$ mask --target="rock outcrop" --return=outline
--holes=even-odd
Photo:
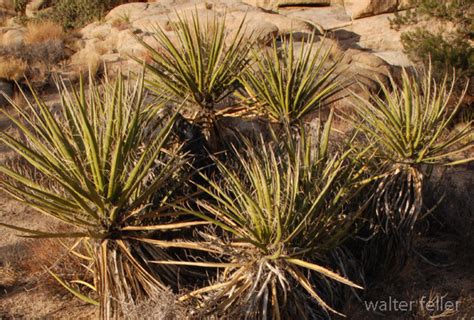
[[[119,6],[112,10],[103,21],[90,24],[81,30],[82,38],[77,43],[77,51],[71,58],[71,67],[77,72],[94,71],[104,63],[110,75],[120,71],[125,72],[130,69],[136,72],[142,67],[129,57],[147,58],[146,49],[137,40],[137,36],[154,45],[153,31],[159,26],[173,38],[172,25],[177,20],[176,11],[183,15],[196,14],[202,19],[216,15],[221,17],[226,16],[226,25],[230,34],[236,29],[244,18],[247,35],[255,40],[261,45],[266,45],[272,37],[292,33],[301,35],[312,33],[319,35],[315,41],[321,41],[323,33],[329,33],[324,42],[332,47],[333,56],[344,56],[339,65],[344,77],[350,85],[350,90],[361,92],[362,86],[373,92],[378,90],[378,80],[385,82],[393,68],[383,59],[369,50],[361,50],[360,46],[349,37],[340,36],[340,32],[345,30],[349,34],[353,34],[352,28],[354,23],[341,6],[300,8],[281,8],[278,14],[242,2],[231,0],[161,0],[156,2],[142,3],[132,3]],[[325,20],[319,10],[323,12],[333,12],[333,18],[344,19],[344,23],[334,26],[331,16]],[[346,90],[335,106],[339,108],[346,108],[349,104],[343,97],[348,95]],[[329,1],[312,1],[312,3],[325,4]],[[286,1],[276,1],[280,7]],[[384,51],[381,44],[376,51]],[[302,37],[294,37],[297,42]]]
[[[331,43],[335,55],[344,56],[340,63],[346,77],[351,84],[351,90],[358,90],[356,86],[364,85],[372,91],[376,91],[378,86],[376,79],[386,79],[393,66],[406,66],[411,63],[402,52],[399,32],[391,29],[387,15],[375,15],[383,12],[395,10],[407,5],[407,0],[389,0],[385,1],[365,0],[233,0],[158,0],[154,1],[130,3],[118,6],[109,12],[104,19],[90,24],[83,28],[78,39],[67,45],[73,53],[66,68],[60,72],[73,80],[80,74],[95,73],[105,65],[109,75],[130,70],[137,73],[142,67],[130,57],[147,58],[147,51],[137,40],[137,36],[150,44],[156,44],[153,35],[155,28],[160,27],[173,38],[172,26],[177,20],[177,11],[181,15],[196,14],[203,20],[214,15],[221,17],[225,16],[229,35],[238,28],[243,19],[246,34],[260,45],[265,47],[273,37],[291,33],[303,36],[293,38],[298,41],[306,34],[315,33],[320,36],[326,35],[326,43]],[[24,41],[25,28],[18,26],[0,27],[0,41],[4,46],[20,44]],[[41,0],[32,0],[27,7],[27,14],[33,16],[45,8],[47,1]],[[14,9],[12,0],[0,0],[0,8]],[[370,15],[377,16],[358,19]]]
[[[350,15],[352,19],[356,19],[365,17],[372,16],[384,13],[393,12],[399,10],[408,9],[411,5],[409,0],[344,0],[344,6],[348,15]]]
[[[154,3],[132,3],[119,6],[114,9],[105,17],[104,22],[96,22],[85,27],[81,32],[82,38],[78,43],[78,51],[71,59],[71,63],[79,68],[84,68],[84,64],[94,64],[96,60],[101,60],[111,67],[127,68],[136,63],[129,59],[130,55],[140,57],[146,55],[146,51],[136,38],[138,36],[152,44],[154,40],[152,35],[155,28],[159,27],[172,34],[171,24],[177,20],[176,12],[185,15],[196,13],[200,18],[205,19],[215,14],[222,17],[226,13],[226,25],[229,31],[236,30],[241,22],[245,18],[245,30],[249,36],[255,39],[260,43],[266,43],[275,35],[288,33],[295,29],[301,32],[314,32],[315,28],[310,24],[301,20],[266,12],[259,8],[231,0],[207,1],[195,1],[187,0],[181,1],[165,0]]]

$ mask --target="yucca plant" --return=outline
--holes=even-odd
[[[69,90],[64,82],[58,82],[61,98],[61,108],[56,113],[34,93],[34,101],[28,101],[26,109],[11,102],[20,119],[3,111],[25,138],[17,138],[6,132],[1,133],[0,140],[17,153],[28,166],[0,165],[1,187],[14,197],[39,211],[62,221],[71,226],[71,232],[53,233],[16,227],[2,222],[0,225],[16,229],[32,237],[63,237],[84,238],[90,245],[96,282],[87,286],[98,291],[101,318],[119,317],[122,306],[150,296],[154,297],[169,284],[176,281],[172,268],[158,268],[147,263],[148,259],[168,259],[167,253],[148,241],[159,238],[159,233],[191,225],[195,222],[176,220],[175,215],[167,211],[166,202],[172,202],[173,190],[182,183],[181,173],[186,159],[180,154],[179,149],[169,148],[169,139],[174,117],[159,127],[154,119],[159,106],[149,106],[145,102],[142,78],[134,84],[125,82],[120,78],[114,83],[106,83],[101,86],[91,81],[87,91],[82,81],[79,90]],[[90,298],[76,292],[79,297],[91,302]]]
[[[186,213],[191,213],[214,224],[218,230],[203,235],[208,243],[207,250],[218,254],[220,262],[180,262],[186,265],[222,268],[216,283],[185,295],[180,300],[198,299],[203,307],[201,311],[219,318],[223,317],[253,319],[288,319],[292,317],[300,319],[318,319],[330,311],[337,313],[327,301],[332,298],[333,288],[340,283],[357,288],[361,288],[346,277],[331,270],[330,253],[337,249],[351,233],[353,223],[361,209],[347,210],[347,204],[360,188],[356,182],[352,166],[344,161],[346,155],[322,156],[310,151],[309,139],[301,138],[298,142],[292,141],[277,147],[271,147],[263,143],[253,147],[248,146],[244,154],[240,152],[236,155],[237,164],[233,166],[217,161],[220,179],[206,178],[210,187],[198,186],[210,199],[196,201],[200,210],[183,209]],[[330,130],[325,130],[325,135],[327,139]],[[327,147],[321,146],[320,152]]]
[[[142,40],[138,39],[147,50],[151,61],[144,61],[150,75],[146,82],[150,89],[160,95],[166,92],[171,99],[180,104],[184,102],[195,111],[194,122],[200,124],[208,135],[218,134],[215,127],[218,114],[217,105],[234,92],[238,86],[238,78],[247,66],[249,59],[248,55],[251,45],[251,41],[244,31],[245,20],[229,35],[226,26],[226,17],[218,18],[215,14],[202,21],[196,12],[189,17],[177,15],[177,21],[172,24],[173,31],[170,35],[160,27],[156,27],[153,37],[158,44],[156,48]]]
[[[399,87],[392,78],[390,84],[393,90],[380,82],[382,96],[373,96],[368,100],[360,96],[354,95],[356,117],[353,118],[355,124],[365,136],[364,145],[370,145],[376,156],[374,167],[380,176],[376,181],[373,210],[374,214],[370,219],[375,232],[381,231],[383,235],[379,235],[371,240],[372,245],[379,246],[377,250],[370,249],[367,254],[372,257],[377,256],[376,251],[385,256],[386,265],[391,267],[402,266],[405,260],[399,258],[404,256],[397,247],[406,253],[411,247],[413,226],[418,221],[423,208],[423,181],[429,168],[435,165],[454,165],[469,162],[472,158],[464,158],[461,154],[474,146],[469,138],[472,133],[472,121],[454,133],[448,129],[462,102],[462,96],[456,103],[452,94],[455,83],[455,78],[449,86],[447,75],[441,83],[436,83],[429,68],[422,76],[409,75],[405,69],[402,74],[402,83]],[[393,260],[400,260],[399,265]],[[381,265],[372,263],[377,268]],[[385,247],[383,239],[389,247]]]
[[[241,80],[252,102],[261,107],[269,118],[274,121],[291,125],[297,123],[305,116],[315,111],[337,93],[341,83],[337,69],[338,59],[330,60],[331,48],[324,48],[324,39],[318,44],[314,44],[315,36],[313,35],[301,43],[301,47],[296,50],[292,36],[283,39],[280,46],[275,37],[271,51],[254,51],[255,67],[247,69]]]

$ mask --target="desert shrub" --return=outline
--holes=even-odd
[[[449,40],[440,33],[434,33],[418,27],[416,30],[403,33],[401,38],[404,48],[413,60],[417,61],[426,62],[431,61],[436,71],[438,77],[451,69],[455,69],[460,77],[466,77],[470,78],[474,76],[474,49],[467,38],[463,36],[455,36],[453,39]]]
[[[16,73],[15,79],[23,83],[27,78],[33,87],[40,88],[52,84],[54,72],[58,69],[58,64],[66,58],[65,45],[63,41],[59,40],[47,40],[49,41],[29,44],[22,43],[6,46],[0,46],[0,63],[6,69]]]
[[[67,54],[66,45],[64,39],[64,33],[61,26],[53,22],[49,21],[37,22],[29,22],[27,25],[24,42],[0,46],[0,59],[7,61],[11,61],[11,66],[6,66],[13,69],[19,60],[24,61],[28,67],[21,73],[36,87],[42,87],[51,83],[52,74],[58,69],[58,64],[67,58]],[[16,80],[20,80],[17,76]]]
[[[8,79],[9,80],[18,81],[22,79],[25,75],[27,71],[28,67],[27,63],[24,60],[16,58],[0,58],[0,78]]]
[[[452,72],[454,68],[459,78],[460,84],[457,89],[462,90],[466,79],[471,79],[474,75],[474,71],[472,66],[474,61],[474,50],[472,46],[473,34],[473,24],[474,6],[472,1],[462,0],[418,0],[413,2],[417,8],[407,11],[406,15],[397,15],[395,19],[391,21],[393,27],[398,28],[403,25],[416,23],[419,21],[432,21],[436,20],[454,25],[453,31],[447,32],[445,30],[433,31],[428,29],[428,27],[418,27],[413,30],[402,32],[402,42],[405,50],[412,60],[423,64],[427,67],[430,62],[434,69],[434,76],[441,80],[446,72]]]
[[[27,44],[42,43],[49,41],[59,41],[63,40],[64,36],[64,32],[61,26],[51,21],[45,21],[43,22],[32,22],[28,23],[24,39]]]
[[[13,2],[15,11],[20,13],[22,14],[24,13],[26,9],[26,5],[28,4],[28,0],[14,0]]]
[[[52,40],[50,41],[29,44],[21,43],[13,45],[5,46],[0,47],[0,56],[6,60],[10,58],[19,59],[31,64],[37,63],[37,62],[51,65],[60,61],[66,57],[64,50],[64,42],[57,40]]]
[[[329,269],[335,266],[329,260],[330,253],[339,248],[351,234],[352,226],[361,208],[349,211],[347,205],[360,189],[356,182],[354,168],[345,158],[347,154],[327,154],[328,123],[317,149],[310,150],[310,142],[302,133],[301,138],[291,137],[287,140],[280,137],[270,145],[263,142],[250,145],[244,150],[239,150],[235,156],[236,162],[233,166],[217,161],[219,179],[208,177],[208,186],[198,186],[210,199],[197,199],[197,205],[201,210],[185,210],[217,225],[217,232],[209,232],[202,235],[209,243],[209,250],[218,253],[220,263],[190,262],[184,264],[222,268],[216,282],[183,296],[180,300],[199,299],[200,317],[211,314],[218,318],[259,319],[285,319],[296,318],[317,319],[324,318],[330,312],[339,313],[329,305],[339,298],[334,296],[334,288],[339,283],[358,288],[358,286],[343,276]]]
[[[338,90],[341,84],[336,73],[337,60],[330,61],[330,49],[324,49],[324,40],[317,47],[313,47],[314,35],[306,41],[302,41],[300,49],[295,49],[292,36],[287,39],[283,39],[280,49],[275,38],[271,51],[254,51],[254,59],[256,63],[256,68],[250,68],[242,77],[242,82],[250,98],[262,108],[271,120],[292,125],[308,114],[312,113],[330,99]]]
[[[81,27],[92,21],[100,19],[105,13],[106,8],[104,1],[96,0],[55,0],[50,10],[45,12],[36,18],[40,20],[51,20],[61,25],[65,29],[73,29]]]
[[[7,163],[0,166],[2,177],[0,187],[16,198],[39,211],[58,219],[74,227],[74,231],[60,232],[47,232],[16,227],[4,223],[0,224],[39,238],[56,238],[60,237],[82,239],[87,243],[95,281],[90,286],[98,291],[99,303],[72,290],[79,297],[88,302],[100,304],[101,318],[120,317],[122,305],[135,303],[150,297],[157,297],[162,290],[167,290],[166,283],[176,283],[175,274],[171,268],[148,264],[148,260],[158,260],[169,259],[165,251],[147,242],[154,232],[160,233],[186,226],[192,226],[194,221],[176,222],[176,217],[169,211],[162,217],[167,201],[172,201],[173,190],[185,179],[181,175],[184,161],[178,149],[171,147],[168,143],[174,118],[157,125],[155,118],[158,108],[146,105],[144,101],[143,81],[138,80],[135,84],[124,83],[120,77],[115,83],[105,83],[103,91],[95,83],[90,83],[87,94],[83,82],[78,90],[68,90],[65,83],[59,83],[61,98],[61,111],[55,113],[34,93],[35,105],[29,100],[27,107],[12,106],[20,119],[5,113],[26,139],[2,132],[0,140],[17,153],[29,165],[18,167]]]
[[[50,9],[39,13],[35,20],[51,20],[61,25],[65,29],[73,29],[80,28],[93,21],[103,18],[108,11],[114,7],[121,4],[132,2],[127,0],[52,0],[51,7]]]
[[[416,6],[419,13],[446,20],[459,20],[467,22],[469,18],[469,14],[472,14],[472,2],[468,0],[441,0],[443,1],[435,0],[419,0],[415,2]]]
[[[396,270],[403,265],[406,254],[410,250],[413,237],[413,229],[423,209],[423,185],[430,167],[437,165],[452,165],[470,162],[472,158],[459,157],[465,151],[473,148],[469,138],[472,133],[472,120],[456,131],[448,129],[461,106],[462,96],[451,109],[453,92],[456,80],[449,84],[447,75],[441,83],[434,81],[431,68],[421,76],[411,76],[405,70],[402,75],[403,85],[399,86],[391,79],[392,92],[387,85],[380,83],[382,97],[372,96],[369,100],[355,95],[355,110],[357,115],[354,119],[354,124],[361,130],[366,140],[362,141],[363,146],[370,146],[377,159],[373,164],[371,175],[380,175],[376,182],[376,190],[373,197],[372,216],[368,218],[376,235],[370,241],[365,252],[373,273],[388,271],[383,267]]]
[[[215,138],[218,134],[217,108],[219,103],[234,92],[239,85],[238,78],[245,69],[248,63],[248,55],[250,48],[250,43],[244,33],[244,22],[243,20],[229,41],[225,27],[225,17],[221,19],[216,16],[201,22],[196,12],[190,18],[178,16],[178,21],[172,25],[172,30],[176,40],[169,36],[166,31],[159,27],[155,29],[154,38],[159,46],[154,47],[138,39],[148,51],[151,62],[144,61],[150,75],[147,80],[148,87],[158,95],[166,94],[176,103],[184,103],[195,111],[194,121],[202,126],[210,139]],[[136,59],[141,63],[144,63],[140,59]]]

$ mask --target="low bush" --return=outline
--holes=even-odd
[[[75,29],[80,28],[93,21],[99,20],[104,17],[109,10],[118,5],[133,1],[123,0],[51,0],[51,8],[50,8],[39,13],[35,20],[51,20],[61,25],[65,29]]]
[[[292,36],[282,40],[281,48],[275,38],[270,51],[255,51],[253,55],[256,67],[250,69],[240,78],[252,102],[257,104],[271,120],[285,124],[292,125],[301,120],[304,116],[313,112],[325,104],[333,96],[337,93],[341,85],[336,72],[337,59],[331,61],[330,56],[331,48],[324,49],[324,39],[318,45],[314,44],[314,36],[301,43],[301,48],[295,49]]]
[[[31,22],[27,24],[26,32],[24,38],[26,44],[33,44],[42,43],[50,41],[59,41],[63,40],[65,35],[62,27],[59,25],[51,21],[45,21],[43,22]]]
[[[27,72],[28,66],[24,60],[16,58],[0,58],[0,77],[5,79],[14,81],[18,81],[23,79]]]
[[[455,71],[459,81],[458,91],[462,91],[464,85],[467,81],[471,81],[474,76],[474,50],[472,43],[474,37],[473,28],[474,4],[467,0],[414,0],[415,9],[409,10],[404,14],[399,14],[391,21],[391,25],[398,30],[402,25],[415,24],[419,22],[434,21],[454,25],[448,33],[445,28],[438,30],[431,30],[429,24],[402,33],[401,39],[405,50],[412,60],[425,66],[432,63],[434,76],[441,80],[446,72]],[[474,94],[471,89],[470,95]]]
[[[457,71],[457,74],[461,79],[465,77],[470,78],[474,77],[474,49],[468,39],[463,35],[456,35],[453,39],[448,39],[439,33],[434,33],[421,28],[418,28],[413,31],[406,32],[402,34],[401,39],[403,45],[406,51],[413,60],[424,63],[431,62],[436,72],[438,78],[443,75],[446,71],[451,72],[453,69]]]

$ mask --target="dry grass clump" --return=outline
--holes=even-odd
[[[50,21],[40,21],[38,22],[32,22],[28,23],[24,39],[27,44],[31,44],[44,43],[44,42],[62,40],[65,35],[62,26],[54,22]]]
[[[145,300],[133,305],[125,305],[124,318],[131,320],[177,320],[188,319],[188,314],[185,307],[177,303],[177,296],[170,291],[164,291],[160,296]]]
[[[20,275],[17,269],[12,266],[10,262],[6,262],[0,265],[0,289],[4,288],[8,288],[14,285],[17,281]]]
[[[79,253],[80,256],[87,255],[84,248],[80,243],[76,243],[70,239],[64,239],[59,241],[54,239],[40,239],[27,242],[26,248],[28,255],[18,263],[19,268],[23,274],[34,276],[38,284],[51,291],[55,292],[63,292],[63,287],[49,272],[53,273],[68,283],[73,283],[78,280],[92,281],[92,274],[84,268],[85,260],[74,254]]]
[[[17,81],[23,78],[27,72],[28,66],[24,60],[16,58],[0,58],[0,78],[9,79],[7,80]]]
[[[30,65],[36,63],[42,63],[48,65],[54,64],[66,58],[65,50],[65,45],[63,41],[55,40],[51,40],[45,42],[29,44],[22,43],[18,44],[0,47],[0,57],[5,60],[14,59],[21,59]]]
[[[65,45],[62,40],[48,40],[43,42],[37,42],[29,44],[25,43],[21,43],[7,46],[0,46],[0,76],[12,80],[20,81],[24,77],[28,79],[33,86],[40,87],[51,83],[52,74],[58,69],[58,64],[66,58]]]
[[[24,42],[0,46],[0,77],[18,81],[26,77],[36,88],[50,83],[51,76],[57,68],[58,64],[67,57],[64,39],[65,35],[61,26],[53,22],[47,21],[28,23],[24,38]]]

